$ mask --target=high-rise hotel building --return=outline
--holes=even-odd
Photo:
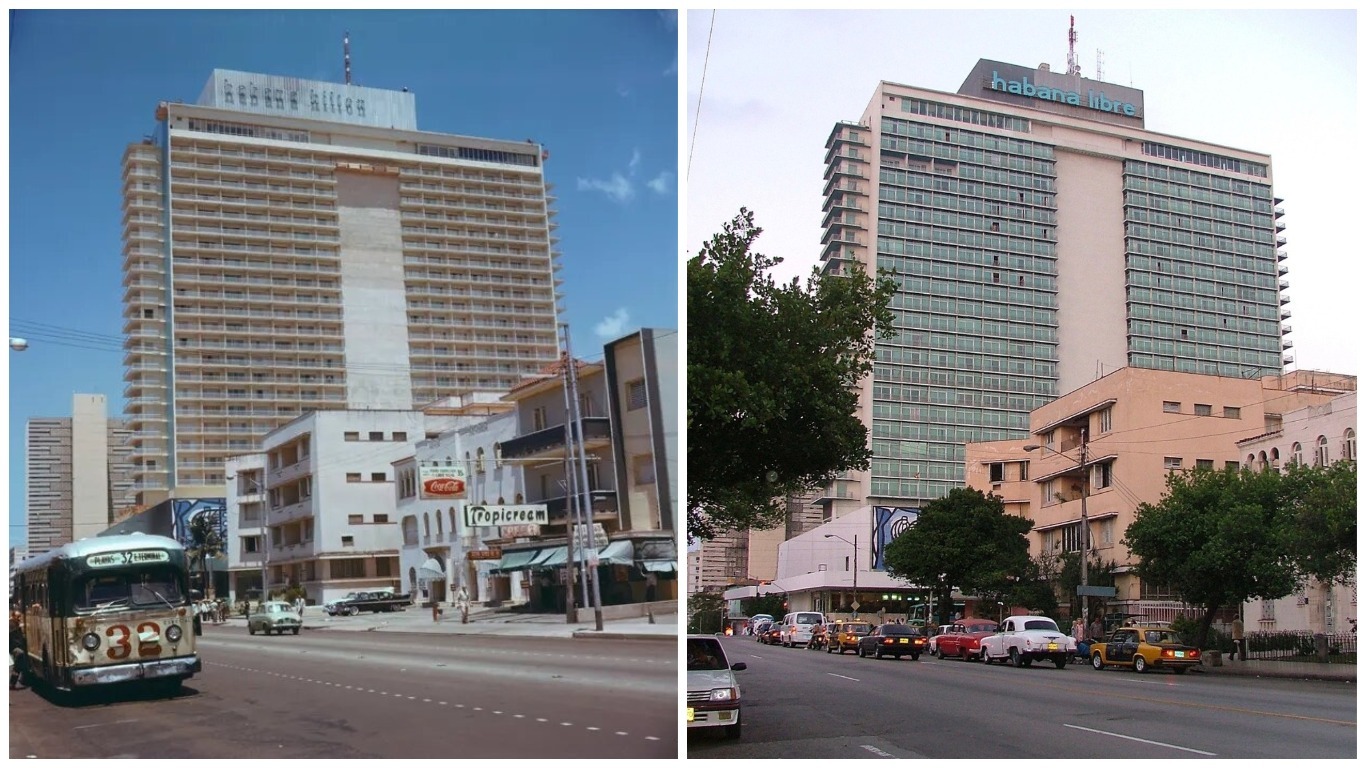
[[[1143,91],[1075,76],[981,59],[955,94],[882,81],[860,120],[836,123],[826,144],[823,272],[840,273],[850,261],[891,272],[898,285],[893,336],[877,340],[874,372],[865,383],[860,406],[872,437],[872,468],[838,479],[819,499],[829,516],[867,505],[913,506],[964,484],[964,443],[1026,437],[1030,411],[1105,374],[1126,366],[1249,378],[1282,373],[1288,318],[1280,200],[1273,195],[1270,156],[1145,130]]]
[[[505,390],[557,359],[558,261],[551,185],[545,180],[543,147],[529,141],[504,141],[418,131],[414,93],[222,70],[214,71],[197,104],[161,103],[155,133],[124,152],[124,317],[127,414],[132,426],[138,491],[147,494],[223,489],[223,457],[258,450],[260,436],[308,411],[327,409],[407,409],[442,397],[477,390]]]

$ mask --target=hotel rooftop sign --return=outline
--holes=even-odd
[[[199,98],[197,105],[256,114],[329,121],[380,128],[417,130],[415,97],[412,93],[270,75],[215,69]]]
[[[959,89],[959,94],[1063,115],[1140,128],[1144,126],[1143,94],[1141,90],[1051,71],[1046,68],[1035,69],[982,59],[977,64]]]

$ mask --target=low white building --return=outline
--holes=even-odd
[[[417,443],[414,453],[394,463],[396,504],[402,535],[401,570],[404,575],[404,587],[423,602],[451,603],[460,585],[465,586],[472,602],[492,604],[525,602],[528,598],[519,580],[491,573],[501,557],[499,546],[509,534],[527,538],[539,535],[539,526],[469,526],[466,513],[469,505],[511,505],[524,503],[525,490],[521,465],[501,460],[501,444],[517,434],[517,420],[512,405],[493,398],[476,397],[462,403],[452,403],[443,411],[459,417],[454,428]],[[463,471],[465,491],[459,498],[423,499],[419,469],[423,467],[454,467]],[[433,564],[444,574],[444,579],[423,578],[424,565]]]
[[[413,454],[417,443],[455,425],[455,417],[397,410],[367,410],[359,411],[323,411],[306,414],[266,434],[260,455],[231,457],[225,465],[230,476],[227,499],[229,591],[232,600],[259,595],[264,564],[267,589],[276,594],[296,585],[304,588],[309,603],[323,603],[354,591],[388,588],[403,592],[404,581],[400,567],[401,535],[395,510],[393,462]]]
[[[1281,429],[1238,442],[1247,467],[1283,470],[1291,461],[1311,465],[1327,465],[1342,460],[1356,461],[1356,394],[1353,390],[1322,404],[1282,414]],[[1245,631],[1307,631],[1328,634],[1354,632],[1357,615],[1355,578],[1347,583],[1327,584],[1314,580],[1302,585],[1295,593],[1277,600],[1250,600],[1242,606]]]

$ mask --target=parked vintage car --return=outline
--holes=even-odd
[[[688,635],[687,640],[687,692],[685,716],[687,728],[722,727],[725,738],[739,738],[741,734],[741,701],[740,690],[734,672],[746,669],[745,662],[729,663],[722,644],[717,638],[707,635]]]
[[[282,634],[287,630],[298,636],[303,624],[302,618],[294,605],[281,601],[268,601],[259,608],[252,611],[247,621],[249,634],[254,635],[258,630],[268,635],[272,633]]]
[[[903,655],[909,655],[914,661],[925,651],[927,639],[920,628],[902,624],[883,624],[858,640],[858,655],[862,657],[873,656],[880,659],[887,654],[898,659]]]
[[[940,636],[948,631],[952,625],[939,625],[932,628],[929,634],[927,646],[928,651],[931,656],[936,655],[937,647],[937,641]]]
[[[995,661],[1008,662],[1018,667],[1027,667],[1037,660],[1050,660],[1059,669],[1065,668],[1069,659],[1076,651],[1076,640],[1058,630],[1056,622],[1046,616],[1008,616],[1001,624],[997,633],[982,638],[980,644],[983,661],[989,664]]]
[[[968,660],[981,660],[980,642],[984,638],[996,633],[997,624],[995,620],[974,618],[961,621],[950,626],[946,632],[938,636],[935,643],[936,655],[941,659],[952,657]]]
[[[324,604],[324,611],[330,615],[355,615],[360,612],[391,612],[404,609],[413,603],[411,595],[395,595],[391,590],[381,590],[377,591],[347,593],[347,597]]]
[[[827,625],[827,653],[832,653],[836,651],[842,655],[847,650],[857,650],[859,639],[872,631],[873,627],[870,622],[854,621],[838,621]]]
[[[764,619],[753,623],[752,628],[753,634],[757,642],[765,643],[765,634],[775,621],[771,619]]]
[[[1093,668],[1100,670],[1107,666],[1128,666],[1140,673],[1153,669],[1171,668],[1176,674],[1183,674],[1191,667],[1201,665],[1200,649],[1185,643],[1180,635],[1169,628],[1161,626],[1132,626],[1115,629],[1105,641],[1093,644],[1090,651],[1090,657]]]

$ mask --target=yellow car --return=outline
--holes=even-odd
[[[826,645],[827,654],[837,651],[842,655],[846,649],[857,651],[859,639],[872,631],[872,625],[866,622],[852,621],[842,621],[828,624],[826,629],[828,641]]]
[[[1177,674],[1184,674],[1191,666],[1199,666],[1201,662],[1200,650],[1185,643],[1181,636],[1168,627],[1154,626],[1127,626],[1115,629],[1106,641],[1093,644],[1090,649],[1091,663],[1094,669],[1101,670],[1108,666],[1130,666],[1137,672],[1142,673],[1150,669],[1170,668]]]

